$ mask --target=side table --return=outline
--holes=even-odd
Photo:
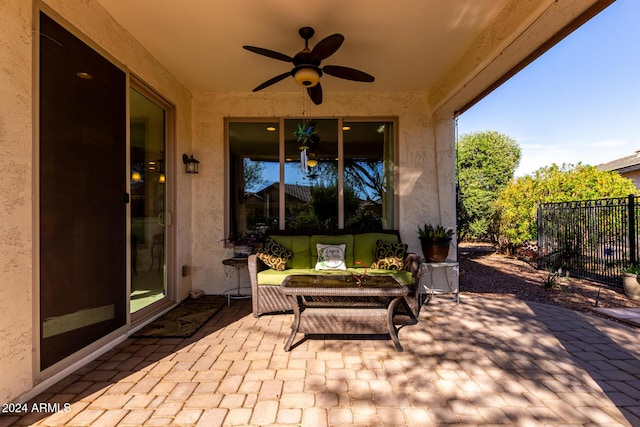
[[[427,295],[427,299],[431,300],[437,294],[452,294],[451,300],[456,302],[456,305],[459,305],[459,282],[457,279],[459,272],[459,262],[452,260],[446,260],[442,262],[423,262],[421,265],[420,291],[425,290]],[[447,288],[436,288],[433,278],[433,273],[437,270],[444,270],[444,272],[446,279]],[[454,280],[449,280],[448,269],[452,271],[455,276]],[[426,278],[428,272],[429,274],[428,283],[423,282]]]
[[[237,258],[231,258],[223,260],[222,262],[227,281],[227,290],[222,294],[227,296],[228,307],[229,305],[230,307],[231,299],[240,299],[251,298],[251,286],[241,286],[239,276],[242,269],[248,269],[248,257],[239,257]],[[231,290],[230,281],[231,273],[235,271],[236,278],[236,288]],[[243,294],[240,292],[249,290],[249,294]]]

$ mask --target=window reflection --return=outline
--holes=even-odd
[[[344,156],[345,219],[345,227],[350,228],[373,229],[387,229],[394,228],[393,209],[393,127],[391,122],[345,122],[343,126]],[[347,209],[347,194],[355,198],[353,209]]]
[[[377,229],[394,228],[393,156],[394,152],[393,123],[388,121],[370,122],[345,122],[339,130],[339,119],[315,119],[308,123],[303,119],[286,119],[281,121],[284,128],[280,134],[277,129],[281,122],[229,122],[229,142],[230,222],[229,231],[232,237],[260,234],[270,229],[280,229],[280,215],[284,215],[285,229],[316,228],[338,228],[342,223],[347,228]],[[314,138],[303,142],[299,135],[310,127]],[[280,165],[280,149],[282,143],[285,161]],[[339,177],[342,177],[343,191],[339,194]],[[343,139],[342,149],[339,143],[340,131]],[[280,181],[281,165],[285,180]],[[279,205],[283,198],[284,206]],[[280,141],[281,134],[285,137]]]
[[[277,123],[240,123],[229,123],[229,165],[231,188],[230,212],[233,220],[229,231],[232,237],[237,237],[262,233],[269,229],[278,228],[279,216],[279,139],[277,129]]]

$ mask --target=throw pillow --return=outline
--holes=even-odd
[[[346,270],[345,255],[346,244],[321,244],[316,244],[318,259],[315,269],[318,270]]]
[[[278,271],[284,271],[286,268],[286,263],[292,256],[291,251],[275,241],[269,236],[264,243],[262,248],[256,255],[258,258],[271,268]]]
[[[375,251],[375,260],[371,266],[372,269],[401,270],[404,268],[404,260],[406,256],[408,245],[401,243],[391,243],[381,240],[377,240]]]

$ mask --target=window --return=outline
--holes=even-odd
[[[395,228],[394,215],[394,121],[366,121],[334,119],[281,119],[262,122],[233,120],[228,123],[229,144],[228,149],[228,195],[229,216],[228,231],[235,236],[260,233],[270,229],[340,228],[387,229]]]

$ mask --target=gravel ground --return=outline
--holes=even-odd
[[[621,289],[613,288],[583,279],[568,277],[561,277],[556,280],[557,285],[552,288],[543,286],[548,276],[546,272],[537,270],[522,260],[495,253],[491,245],[479,243],[461,243],[458,248],[460,267],[460,289],[461,293],[498,297],[516,298],[521,300],[555,305],[582,312],[589,312],[602,317],[608,316],[594,310],[596,302],[600,308],[640,308],[640,301],[629,300]]]

